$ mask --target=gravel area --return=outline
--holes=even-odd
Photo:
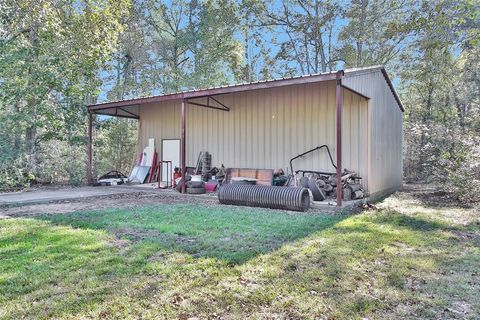
[[[46,203],[38,203],[18,205],[0,205],[0,217],[24,216],[40,214],[58,214],[79,211],[87,211],[111,208],[124,208],[141,206],[153,204],[189,203],[198,204],[211,204],[219,203],[215,194],[210,194],[194,196],[181,194],[172,190],[162,190],[154,189],[138,190],[133,191],[125,190],[125,193],[112,194],[108,195],[92,196],[84,198],[73,199],[53,201]]]

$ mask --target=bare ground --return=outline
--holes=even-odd
[[[402,191],[397,192],[392,196],[384,200],[379,206],[379,208],[392,209],[409,216],[414,216],[419,212],[433,218],[440,218],[445,221],[465,226],[472,224],[480,225],[480,203],[466,205],[461,203],[455,199],[453,195],[443,191],[432,185],[418,184],[405,184]]]
[[[147,189],[139,190],[130,193],[127,188],[125,193],[82,198],[72,200],[54,201],[38,204],[28,204],[19,206],[5,205],[0,205],[0,218],[44,214],[60,214],[78,211],[88,211],[115,208],[132,208],[147,205],[170,204],[196,204],[210,206],[215,206],[219,205],[216,194],[196,195],[186,195],[170,190]],[[405,184],[403,190],[384,200],[379,206],[380,209],[394,209],[406,215],[412,216],[418,211],[425,213],[431,212],[432,216],[442,214],[441,219],[463,225],[480,224],[480,204],[465,206],[457,201],[449,194],[439,190],[435,186],[422,184]],[[321,209],[316,210],[310,209],[312,211],[321,211]],[[355,209],[356,214],[360,211]]]
[[[42,214],[59,214],[80,211],[88,211],[112,208],[126,208],[158,204],[167,204],[182,203],[195,204],[212,205],[218,202],[217,198],[212,195],[193,196],[180,194],[174,191],[145,190],[145,191],[128,192],[121,194],[117,194],[76,199],[72,200],[53,201],[48,203],[36,204],[30,204],[19,206],[14,206],[8,205],[0,206],[0,218],[5,217],[24,216]]]

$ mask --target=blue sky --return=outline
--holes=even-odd
[[[272,58],[278,53],[279,45],[277,44],[288,40],[288,37],[283,27],[275,27],[273,30],[263,29],[262,33],[262,37],[265,42],[267,48],[271,52],[270,57]],[[348,23],[347,19],[337,16],[334,21],[333,32],[333,39],[337,39],[341,29]],[[101,89],[101,93],[98,99],[99,102],[108,100],[106,94],[112,87],[115,83],[105,81]],[[282,11],[282,1],[273,1],[269,6],[272,11]],[[301,75],[302,73],[295,61],[288,62],[288,67],[295,69],[294,75]],[[281,67],[272,73],[272,78],[278,78],[282,76],[281,72],[286,71]],[[244,44],[243,34],[240,29],[234,36],[238,39],[240,43]],[[104,71],[100,73],[100,77],[103,79],[112,74]],[[345,8],[349,1],[340,1],[340,4]],[[342,62],[339,62],[336,69],[341,69],[344,67]],[[152,90],[151,94],[161,94],[162,92],[158,90]],[[172,6],[172,0],[166,0],[162,2]],[[236,82],[233,77],[230,77],[229,84]],[[259,53],[259,48],[253,49],[253,53]],[[272,43],[272,39],[276,38],[276,43]],[[258,67],[255,73],[259,73],[259,69]],[[249,44],[253,44],[251,40]],[[143,1],[136,1],[140,3]]]

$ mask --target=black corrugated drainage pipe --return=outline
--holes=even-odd
[[[219,201],[223,204],[248,206],[269,208],[274,209],[281,209],[297,211],[306,211],[310,205],[310,198],[308,190],[304,188],[272,186],[233,184],[228,184],[221,187],[218,194]]]

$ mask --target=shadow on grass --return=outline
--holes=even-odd
[[[33,219],[6,219],[0,223],[0,317],[15,318],[83,317],[90,318],[140,318],[145,314],[155,318],[178,318],[183,307],[188,308],[186,314],[206,318],[213,313],[230,315],[234,318],[260,318],[269,312],[291,318],[313,318],[320,313],[330,318],[349,319],[365,317],[376,311],[391,310],[401,302],[409,303],[415,299],[409,288],[409,276],[433,269],[444,258],[430,248],[454,250],[461,247],[461,242],[450,242],[450,235],[438,234],[445,228],[441,223],[384,211],[355,216],[317,215],[225,206],[200,207],[191,205],[167,205],[122,210],[116,209],[37,217]],[[479,259],[471,260],[470,266],[475,266]]]
[[[53,317],[62,314],[75,314],[89,305],[98,303],[126,287],[133,276],[142,273],[155,256],[166,254],[185,253],[194,258],[214,258],[217,266],[239,265],[260,254],[268,253],[291,241],[306,237],[312,233],[328,228],[347,216],[299,214],[278,211],[231,207],[201,208],[188,205],[141,207],[133,210],[110,210],[94,212],[80,212],[62,215],[39,216],[32,219],[8,219],[0,222],[0,297],[0,306],[6,303],[8,307],[0,311],[13,318],[18,316],[35,317]]]
[[[104,230],[119,239],[125,239],[135,242],[147,242],[155,244],[163,249],[174,252],[184,252],[196,257],[213,258],[224,261],[228,264],[241,264],[257,255],[267,253],[280,247],[285,243],[305,237],[312,233],[329,227],[347,217],[338,215],[314,215],[306,213],[293,213],[282,211],[233,207],[201,207],[190,205],[166,205],[129,209],[119,209],[94,212],[80,212],[63,215],[42,216],[41,219],[57,225],[64,225],[83,229]]]
[[[389,213],[391,214],[379,216],[376,220],[379,223],[388,224],[400,228],[406,228],[415,231],[428,231],[443,230],[451,227],[445,223],[428,219],[416,217],[409,216],[394,212]]]

